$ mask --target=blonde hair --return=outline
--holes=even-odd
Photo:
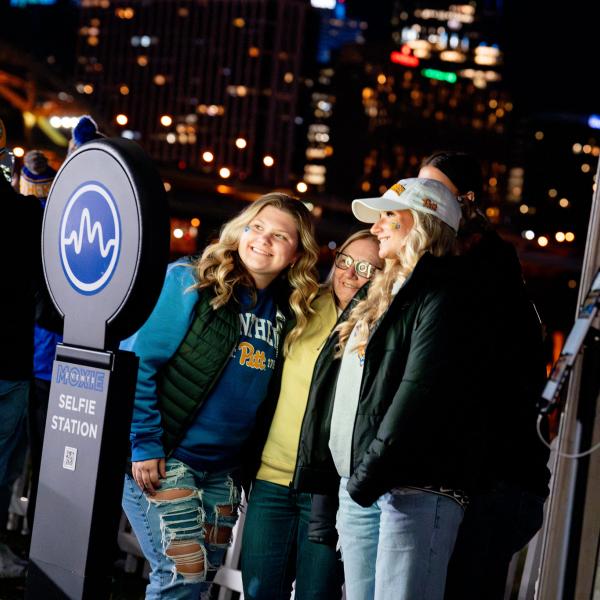
[[[348,320],[336,327],[339,337],[336,356],[341,356],[352,330],[357,326],[357,341],[356,348],[363,351],[366,347],[371,329],[388,308],[393,298],[392,290],[396,282],[403,284],[411,273],[422,256],[427,252],[435,256],[442,256],[454,251],[456,243],[456,234],[450,227],[435,216],[410,209],[415,223],[407,236],[404,244],[395,258],[386,259],[384,270],[378,273],[372,281],[366,298],[356,305],[350,314]]]
[[[243,285],[255,291],[255,282],[243,264],[237,252],[241,235],[244,229],[258,214],[263,208],[270,206],[288,213],[295,221],[298,234],[298,258],[284,273],[291,291],[288,302],[296,321],[295,326],[286,337],[284,344],[284,356],[306,327],[308,316],[312,311],[310,305],[317,293],[318,289],[316,266],[319,250],[314,237],[314,230],[309,210],[301,202],[285,194],[274,192],[262,196],[223,226],[218,240],[207,247],[194,265],[198,282],[194,287],[199,289],[212,288],[214,295],[211,304],[215,310],[229,302],[237,285]]]

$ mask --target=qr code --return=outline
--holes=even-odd
[[[69,470],[74,471],[76,466],[77,452],[76,448],[66,446],[64,450],[63,464],[63,468]]]

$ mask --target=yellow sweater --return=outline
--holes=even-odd
[[[301,337],[296,341],[284,362],[280,392],[274,416],[262,455],[260,468],[257,475],[258,479],[286,486],[291,482],[296,462],[300,431],[307,403],[310,384],[315,363],[322,347],[337,320],[337,310],[331,293],[325,293],[316,299],[313,305],[315,312],[310,318],[307,326]]]

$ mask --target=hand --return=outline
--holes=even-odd
[[[166,473],[165,458],[133,462],[132,465],[132,474],[134,479],[141,490],[152,496],[156,494],[156,491],[160,486],[159,480],[166,477]]]

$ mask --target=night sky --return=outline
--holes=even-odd
[[[600,35],[600,3],[596,0],[573,0],[561,4],[538,0],[484,0],[484,2],[502,5],[504,14],[498,25],[506,62],[505,76],[519,108],[526,113],[550,112],[600,113],[600,79],[597,75],[600,65]],[[8,9],[10,0],[0,0],[0,39],[29,51],[43,54],[49,50],[57,57],[56,70],[67,75],[74,64],[77,17],[72,0],[59,0],[51,10],[40,7],[17,11]],[[364,19],[369,23],[367,38],[370,43],[389,39],[390,17],[395,0],[346,0],[349,15]],[[421,6],[448,6],[449,1],[429,0],[417,0]],[[399,1],[399,5],[414,6],[414,2]]]
[[[503,5],[504,13],[498,24],[502,48],[505,55],[505,77],[513,92],[516,102],[523,113],[553,112],[600,113],[600,79],[597,75],[600,70],[600,3],[596,0],[575,0],[559,4],[538,0],[510,0],[496,3]],[[349,13],[369,22],[368,40],[374,41],[389,34],[389,15],[394,4],[393,0],[347,0]],[[448,6],[449,2],[440,2],[436,0],[422,0],[417,3],[422,6]],[[416,4],[399,2],[401,6]]]

